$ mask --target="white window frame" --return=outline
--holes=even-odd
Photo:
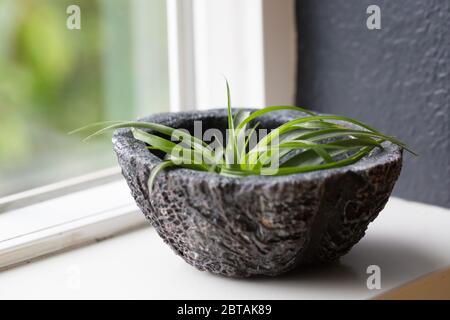
[[[295,89],[295,47],[294,0],[166,0],[168,40],[167,47],[152,46],[136,42],[140,50],[135,59],[142,65],[136,65],[136,77],[142,85],[137,87],[139,110],[144,113],[146,101],[152,91],[158,92],[158,80],[147,73],[152,66],[145,62],[145,55],[159,56],[162,62],[157,73],[166,73],[170,84],[170,97],[157,97],[163,103],[170,103],[170,111],[180,111],[225,106],[222,73],[231,81],[234,106],[259,106],[277,104],[293,104]],[[0,270],[52,253],[90,243],[147,225],[130,195],[124,180],[120,178],[120,168],[114,167],[80,177],[67,180],[0,199],[0,229],[3,223],[14,221],[7,237],[0,238]],[[135,33],[142,37],[150,36],[152,32],[145,32],[151,18],[145,11],[151,7],[146,0],[130,0],[133,4]],[[224,27],[220,22],[233,22],[233,28]],[[55,212],[55,203],[60,203],[60,212]],[[31,219],[27,219],[31,210],[36,210]],[[21,222],[27,222],[27,228],[21,228]],[[225,39],[216,42],[214,38]],[[71,210],[66,210],[67,206],[72,206]],[[73,210],[75,200],[77,209]],[[56,214],[59,220],[54,219]]]
[[[294,104],[296,81],[296,40],[294,0],[213,0],[167,0],[169,28],[169,57],[171,97],[171,107],[173,111],[180,111],[225,106],[223,76],[227,76],[232,88],[232,99],[235,106],[247,106],[260,107],[264,105],[287,104]],[[223,21],[233,25],[232,29],[225,28]],[[221,39],[213,42],[212,38]],[[211,51],[208,47],[215,47]]]

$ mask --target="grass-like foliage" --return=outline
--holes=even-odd
[[[149,150],[158,150],[165,155],[165,159],[153,170],[149,179],[150,192],[156,176],[160,171],[170,167],[182,167],[202,171],[214,172],[221,175],[241,177],[252,175],[287,175],[334,168],[354,164],[376,148],[382,148],[383,141],[389,141],[413,153],[405,144],[393,137],[381,133],[375,129],[359,121],[348,117],[333,115],[320,115],[296,106],[270,106],[253,112],[240,110],[234,114],[231,107],[230,90],[227,82],[227,100],[228,122],[227,139],[223,144],[217,135],[213,144],[208,144],[200,137],[195,137],[185,130],[180,130],[156,123],[115,121],[99,123],[78,129],[72,132],[93,128],[101,128],[85,139],[102,134],[112,129],[131,128],[134,137],[147,144]],[[299,111],[299,117],[289,121],[272,130],[268,131],[266,135],[258,137],[256,120],[263,115],[282,110],[290,110]]]

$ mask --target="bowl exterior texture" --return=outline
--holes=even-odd
[[[386,142],[384,150],[379,150],[355,164],[343,168],[277,177],[257,176],[242,178],[225,177],[214,173],[199,172],[186,169],[163,170],[157,177],[152,195],[148,191],[148,178],[151,171],[161,160],[145,148],[145,144],[134,139],[129,129],[121,129],[114,134],[113,143],[124,176],[139,207],[166,243],[188,263],[200,269],[227,276],[242,277],[257,275],[278,275],[305,263],[334,261],[349,251],[364,235],[369,223],[374,220],[385,205],[400,173],[402,162],[402,151],[396,146]],[[212,125],[226,123],[226,110],[210,110],[209,111],[160,114],[143,119],[143,121],[156,122],[180,128],[196,120],[204,120]],[[299,114],[284,112],[271,117],[263,117],[262,123],[270,126],[290,119]]]

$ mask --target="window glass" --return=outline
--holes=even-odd
[[[153,49],[161,51],[165,44],[167,35],[164,18],[151,20],[153,24],[163,25],[157,31],[141,29],[153,26],[141,22],[144,18],[165,17],[163,1],[155,1],[156,5],[150,7],[141,1],[129,0],[0,0],[0,197],[107,167],[116,163],[112,150],[110,134],[82,143],[83,135],[68,135],[69,131],[89,123],[106,120],[127,120],[141,115],[168,109],[168,104],[161,96],[168,96],[168,79],[161,66],[168,58],[149,54]],[[67,12],[69,5],[77,5],[80,10],[80,29],[68,29],[68,18],[75,19],[74,11]],[[152,91],[151,84],[146,85],[145,80],[159,78],[157,94],[142,94],[140,87]],[[161,107],[138,111],[141,97],[147,98],[146,104],[156,103]],[[136,17],[142,6],[154,12]],[[70,20],[69,24],[73,28],[77,20]],[[144,67],[140,68],[140,63],[145,63]],[[152,77],[145,77],[148,72]]]

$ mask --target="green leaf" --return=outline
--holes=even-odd
[[[290,110],[299,111],[305,113],[309,115],[316,115],[315,113],[306,109],[300,107],[294,106],[270,106],[255,111],[251,113],[248,117],[241,122],[239,126],[242,127],[249,123],[251,121],[265,114],[276,111],[286,110]]]
[[[102,127],[109,126],[113,124],[125,123],[125,121],[104,121],[100,122],[92,123],[91,124],[75,129],[67,133],[70,135],[91,129],[96,128]]]
[[[314,165],[307,165],[288,167],[281,167],[273,169],[271,168],[264,168],[260,171],[262,175],[282,175],[302,173],[313,171],[323,170],[328,169],[337,168],[355,163],[356,162],[368,154],[369,154],[373,147],[366,147],[353,155],[341,160],[329,163]]]
[[[176,166],[171,160],[162,162],[154,167],[151,171],[148,182],[148,186],[149,194],[151,195],[153,191],[154,182],[156,177],[158,174],[158,173],[167,168]]]
[[[231,102],[231,98],[229,84],[227,80],[226,79],[227,103],[228,125],[228,141],[226,146],[225,155],[225,164],[227,168],[232,168],[236,166],[237,162],[237,155],[238,153],[236,145],[236,139],[235,134],[234,121],[232,113]]]

